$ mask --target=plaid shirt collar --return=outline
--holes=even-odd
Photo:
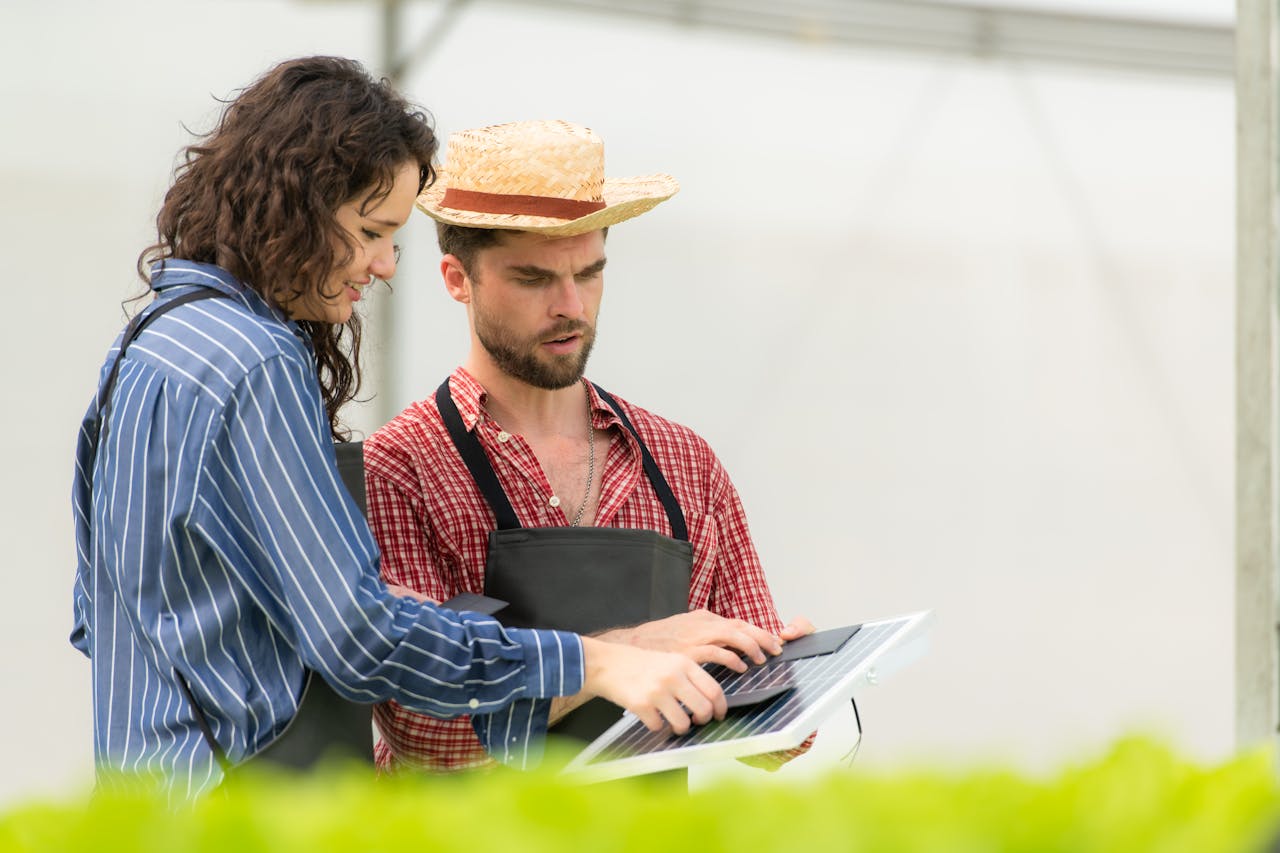
[[[485,409],[485,403],[488,393],[475,377],[464,368],[460,366],[451,374],[449,382],[450,390],[454,403],[468,431],[473,431],[479,423],[487,419],[492,420]],[[623,424],[619,416],[602,400],[593,384],[584,378],[591,405],[593,425],[595,429],[606,430],[616,426],[623,429]]]

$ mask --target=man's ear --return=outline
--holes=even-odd
[[[470,288],[471,282],[460,260],[454,254],[446,254],[441,259],[440,268],[447,292],[454,300],[464,304],[469,304],[471,300]]]

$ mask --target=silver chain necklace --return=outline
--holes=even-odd
[[[589,461],[585,492],[581,503],[574,517],[569,526],[579,526],[585,512],[589,499],[594,477],[595,454],[594,449],[594,429],[590,394],[587,393],[587,417],[589,450]]]

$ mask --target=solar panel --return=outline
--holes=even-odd
[[[932,611],[822,632],[829,637],[843,631],[848,636],[833,652],[789,659],[786,654],[740,674],[716,664],[707,669],[721,684],[731,707],[724,719],[693,727],[686,735],[676,735],[668,728],[652,733],[630,712],[590,744],[565,767],[565,773],[588,783],[683,767],[696,763],[795,748],[830,714],[849,701],[860,688],[875,684],[891,671],[907,663],[923,652]],[[813,642],[820,646],[823,637],[817,636]]]

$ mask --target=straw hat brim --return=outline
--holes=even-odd
[[[602,192],[605,208],[572,220],[522,214],[501,214],[477,212],[444,207],[441,203],[448,186],[447,172],[440,168],[437,180],[419,195],[416,206],[433,219],[465,227],[529,231],[554,236],[572,236],[602,229],[640,215],[673,196],[679,189],[678,181],[670,175],[660,174],[604,180]]]

